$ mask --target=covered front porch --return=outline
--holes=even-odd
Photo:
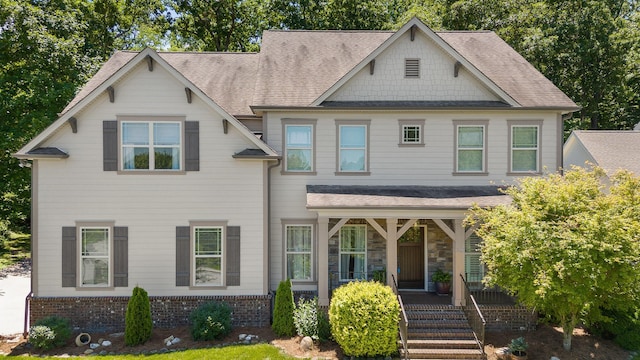
[[[307,186],[307,209],[317,213],[318,235],[318,296],[320,305],[329,305],[331,291],[345,282],[361,279],[379,279],[391,286],[395,278],[401,291],[410,290],[428,296],[435,288],[431,276],[438,268],[452,274],[450,296],[438,297],[438,302],[444,302],[456,306],[464,305],[463,281],[458,274],[467,274],[479,265],[475,245],[472,249],[469,240],[474,230],[463,225],[467,210],[474,204],[481,206],[492,206],[510,201],[508,197],[502,194],[497,187],[473,186],[460,187],[390,186]]]

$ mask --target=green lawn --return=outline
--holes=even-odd
[[[277,348],[268,344],[259,344],[255,345],[238,345],[219,348],[199,349],[169,353],[152,355],[127,355],[105,356],[96,357],[101,360],[125,360],[129,359],[144,360],[179,360],[213,359],[264,360],[262,359],[276,360],[292,360],[296,358],[285,355]],[[52,359],[55,357],[45,357],[45,359]]]

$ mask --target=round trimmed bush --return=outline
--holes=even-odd
[[[333,337],[343,350],[346,356],[364,357],[388,356],[397,352],[397,339],[400,308],[396,297],[391,288],[374,281],[369,282],[351,282],[336,289],[333,294],[330,305],[329,318]]]
[[[190,331],[193,339],[197,341],[205,341],[219,339],[229,334],[232,330],[231,315],[232,311],[230,306],[223,302],[210,302],[202,305],[191,313],[190,318]]]

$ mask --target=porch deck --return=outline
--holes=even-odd
[[[435,292],[428,292],[421,290],[400,290],[399,292],[402,298],[404,304],[427,305],[452,305],[452,298],[451,294],[445,296],[436,294]],[[479,305],[515,305],[514,299],[508,295],[498,291],[486,291],[478,290],[476,291],[472,291],[472,293]]]

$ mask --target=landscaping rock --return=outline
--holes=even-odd
[[[91,349],[88,349],[84,351],[84,354],[89,355],[93,353],[95,351]]]
[[[301,340],[300,344],[300,348],[304,351],[310,351],[313,347],[313,341],[310,336],[306,336]]]
[[[101,344],[101,346],[107,347],[112,345],[111,341],[107,340],[103,340],[100,344]]]
[[[99,346],[100,348],[100,344],[96,343],[92,343],[88,346],[90,346],[90,349],[94,350],[98,348]]]
[[[552,360],[559,360],[561,359],[555,356],[553,356],[549,359]]]

